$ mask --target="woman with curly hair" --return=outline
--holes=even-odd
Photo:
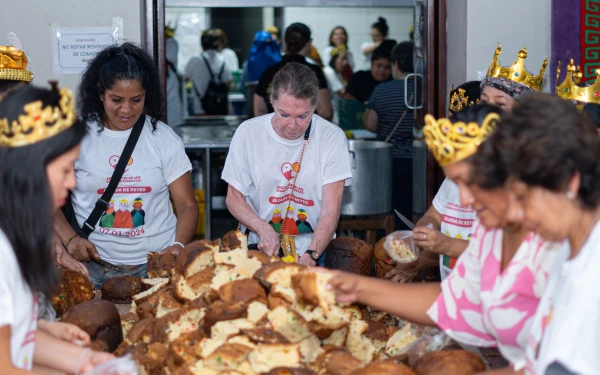
[[[190,174],[191,166],[182,141],[170,127],[160,121],[162,102],[158,73],[150,56],[140,48],[129,42],[102,50],[89,64],[78,89],[78,108],[80,117],[87,121],[88,131],[82,145],[83,151],[75,164],[77,187],[71,193],[74,220],[69,224],[62,213],[58,214],[55,229],[66,250],[78,260],[87,262],[90,277],[97,287],[112,276],[123,275],[145,276],[147,268],[147,254],[152,251],[165,251],[176,253],[191,240],[197,226],[198,210],[193,193]],[[136,122],[145,114],[145,119],[141,133],[113,196],[104,206],[105,212],[97,223],[90,223],[93,229],[86,240],[80,230],[105,191]],[[123,271],[106,270],[98,263],[89,261],[99,257],[114,265],[119,265]],[[178,215],[176,219],[169,198],[173,199]]]

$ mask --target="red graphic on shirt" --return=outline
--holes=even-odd
[[[314,201],[301,198],[297,196],[292,197],[291,193],[281,197],[270,197],[268,202],[274,205],[278,205],[282,203],[290,201],[290,200],[295,203],[310,207],[314,206]]]
[[[141,194],[150,193],[152,190],[152,188],[148,186],[139,186],[137,187],[119,187],[115,190],[115,194]],[[97,194],[101,195],[105,192],[106,188],[102,188],[97,190]]]
[[[285,162],[281,167],[281,171],[284,176],[288,181],[292,180],[295,176],[295,175],[299,173],[300,169],[300,163],[296,162],[292,164],[288,162]]]
[[[283,221],[282,228],[282,234],[295,235],[299,235],[299,231],[295,220],[294,219],[294,209],[291,205],[287,208],[287,212],[286,217]]]
[[[109,159],[109,163],[113,169],[115,169],[120,158],[120,156],[116,155],[112,155]],[[133,159],[131,156],[127,164],[129,166],[133,164]],[[124,173],[127,173],[128,169],[125,169]]]
[[[446,215],[442,215],[442,222],[455,226],[466,228],[470,228],[473,226],[474,220],[472,219],[464,219]]]

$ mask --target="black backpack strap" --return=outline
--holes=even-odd
[[[95,204],[95,206],[88,218],[84,223],[81,230],[87,235],[94,231],[95,226],[102,215],[109,206],[109,202],[113,195],[123,175],[128,162],[133,152],[144,126],[146,117],[143,113],[132,129],[120,158],[111,177],[109,184],[105,191]]]
[[[225,66],[226,63],[224,62],[220,70],[218,77],[219,82],[221,82],[221,77],[224,70]]]
[[[215,79],[214,75],[211,69],[208,61],[204,55],[203,54],[201,55],[205,63],[210,74],[211,80],[212,81],[216,80]]]

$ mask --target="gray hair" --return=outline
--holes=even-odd
[[[274,77],[270,88],[271,102],[279,99],[280,95],[287,94],[298,99],[310,100],[312,106],[317,104],[319,88],[319,83],[316,74],[307,66],[299,63],[291,62],[283,67]]]

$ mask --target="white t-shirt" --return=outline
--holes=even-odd
[[[532,331],[526,349],[526,374],[545,375],[547,369],[552,363],[557,362],[570,372],[580,375],[598,374],[600,370],[600,289],[596,286],[600,285],[600,221],[595,227],[578,255],[570,260],[570,248],[567,241],[561,249],[550,272],[547,289],[543,295],[534,318]]]
[[[204,59],[201,57],[192,57],[189,61],[184,71],[185,76],[190,77],[200,96],[199,98],[195,91],[193,88],[194,108],[195,114],[204,114],[204,109],[202,108],[201,99],[204,95],[207,89],[211,79],[210,73]],[[224,56],[215,50],[203,51],[201,55],[205,57],[209,64],[216,82],[230,82],[232,79],[232,74]],[[223,71],[219,81],[219,74],[223,67]]]
[[[294,168],[302,152],[303,137],[296,140],[283,139],[276,133],[271,122],[274,113],[265,115],[248,120],[240,125],[233,137],[222,175],[223,180],[242,193],[250,205],[260,218],[270,223],[276,232],[280,234],[281,226],[284,225],[284,233],[297,236],[295,240],[297,253],[301,255],[307,250],[318,225],[323,197],[322,193],[324,185],[343,180],[346,186],[351,184],[352,177],[347,140],[341,128],[313,114],[311,130],[297,180],[291,206],[293,210],[287,211],[294,175]],[[258,235],[250,232],[249,243],[258,243]]]
[[[471,207],[461,207],[459,187],[449,179],[445,179],[433,201],[434,208],[442,215],[441,232],[445,235],[453,238],[469,240],[471,236],[472,227],[476,217],[475,213]],[[442,280],[446,278],[454,266],[457,260],[444,255],[440,255],[440,272]]]
[[[321,56],[322,61],[325,67],[329,67],[329,63],[331,59],[331,53],[335,47],[330,46],[326,46],[324,50],[322,55]],[[353,60],[353,56],[351,51],[347,51],[348,61],[348,63],[354,72],[355,65]]]
[[[323,71],[327,80],[328,86],[330,93],[330,97],[332,102],[332,106],[334,110],[334,117],[332,122],[336,124],[338,123],[338,104],[340,96],[336,92],[345,88],[345,85],[343,79],[340,74],[330,67],[326,65],[323,69]]]
[[[229,48],[225,48],[219,52],[224,57],[228,67],[231,72],[236,71],[239,69],[239,61],[237,55],[234,51]]]
[[[372,41],[366,41],[368,42],[363,42],[361,45],[361,50],[363,57],[363,66],[362,70],[370,70],[371,68],[371,63],[372,53],[366,54],[365,56],[364,51],[366,48],[374,46],[376,44]]]
[[[11,329],[10,346],[11,362],[15,367],[31,371],[32,368],[37,326],[38,307],[36,298],[23,278],[12,246],[2,231],[0,231],[0,274],[0,328],[9,324]]]
[[[159,121],[156,131],[152,131],[151,117],[147,116],[144,128],[133,152],[129,163],[113,196],[109,207],[96,225],[95,229],[88,238],[95,245],[102,259],[114,264],[133,265],[145,264],[149,251],[159,251],[172,244],[175,238],[176,220],[169,198],[169,185],[192,169],[190,161],[186,154],[182,140],[170,127]],[[82,143],[82,151],[75,165],[77,184],[72,197],[75,214],[80,227],[87,220],[97,201],[107,187],[131,131],[113,131],[105,128],[99,133],[97,123],[88,123],[89,131]]]

